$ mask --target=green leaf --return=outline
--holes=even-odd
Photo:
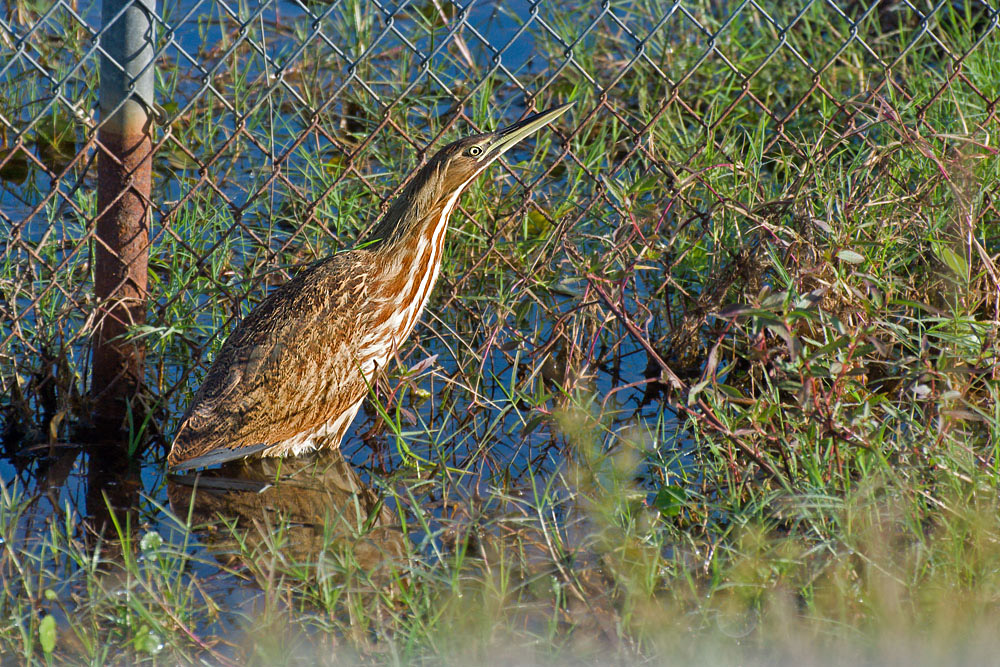
[[[837,257],[843,261],[852,264],[860,264],[864,262],[864,256],[856,252],[849,250],[842,250],[837,253]]]
[[[139,630],[134,641],[137,650],[152,655],[158,655],[164,647],[164,643],[161,636],[148,627],[150,626],[144,624]]]
[[[939,253],[940,258],[956,275],[964,280],[968,280],[969,274],[968,264],[964,258],[949,247],[943,245],[939,247]]]
[[[538,426],[544,423],[545,416],[541,414],[536,414],[529,420],[524,429],[522,434],[527,435],[534,431]]]
[[[729,397],[734,398],[741,399],[746,397],[737,388],[721,383],[715,385],[719,391]]]
[[[785,300],[788,298],[788,291],[780,291],[768,295],[762,302],[761,307],[768,310],[779,308],[784,305]]]
[[[660,488],[653,501],[653,505],[664,517],[674,517],[679,515],[682,511],[687,502],[687,495],[684,489],[679,486],[666,486]]]
[[[815,350],[809,357],[810,360],[816,360],[833,352],[849,346],[852,341],[851,337],[845,335],[843,336],[839,336],[831,342]]]
[[[712,382],[713,378],[709,377],[699,382],[690,389],[687,400],[687,405],[690,406],[695,404],[697,400],[697,396]]]
[[[152,531],[145,534],[140,541],[140,547],[143,552],[159,549],[163,542],[162,538],[156,531]]]
[[[727,319],[732,319],[752,312],[755,310],[752,306],[741,304],[729,304],[724,306],[718,311],[717,315],[722,318]]]
[[[39,627],[39,639],[43,650],[46,654],[50,654],[54,651],[56,640],[56,624],[54,616],[48,615],[41,620]]]
[[[180,149],[168,150],[163,153],[166,162],[172,167],[179,170],[197,170],[200,166],[198,162]]]
[[[537,210],[533,210],[529,211],[526,218],[525,226],[528,238],[542,238],[546,236],[553,226],[545,214]]]

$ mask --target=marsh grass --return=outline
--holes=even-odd
[[[909,13],[815,4],[800,12],[772,2],[731,15],[700,7],[652,32],[663,8],[641,1],[596,15],[590,28],[550,5],[522,37],[531,48],[516,72],[522,85],[548,102],[576,101],[572,117],[518,151],[469,191],[454,217],[435,299],[395,369],[376,389],[343,448],[354,472],[326,487],[308,516],[301,479],[276,472],[272,506],[204,511],[177,499],[159,461],[187,398],[236,320],[305,262],[352,245],[432,147],[473,127],[494,127],[520,114],[520,95],[501,68],[470,74],[458,43],[434,51],[429,76],[400,34],[429,51],[443,44],[450,24],[430,4],[403,8],[391,35],[369,2],[250,22],[249,37],[268,44],[276,59],[264,62],[223,7],[193,23],[198,39],[183,47],[213,69],[209,87],[179,49],[167,46],[157,85],[165,116],[158,130],[149,323],[133,332],[149,346],[147,416],[132,422],[136,459],[120,480],[131,501],[92,483],[93,457],[59,453],[86,414],[90,222],[95,207],[88,141],[94,123],[47,102],[35,78],[9,79],[3,117],[43,120],[14,126],[38,162],[0,155],[5,207],[0,222],[12,235],[0,258],[8,347],[0,355],[7,452],[51,445],[47,458],[11,457],[0,502],[0,654],[34,662],[286,663],[345,662],[563,663],[577,661],[750,664],[983,663],[997,652],[998,545],[997,479],[1000,213],[994,107],[1000,88],[998,41],[986,10],[951,3],[924,26]],[[82,50],[43,42],[51,68],[72,68]],[[25,25],[42,15],[32,3],[15,3]],[[463,32],[473,57],[493,55]],[[79,87],[90,109],[95,81]],[[363,53],[349,81],[342,68]],[[289,63],[275,85],[273,63]],[[51,178],[71,186],[52,195]]]

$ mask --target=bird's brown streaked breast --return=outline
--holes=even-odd
[[[428,300],[439,271],[448,217],[458,197],[454,197],[443,205],[432,210],[429,215],[430,220],[423,234],[418,236],[398,255],[387,262],[381,289],[373,290],[384,295],[378,307],[372,330],[366,338],[359,355],[363,370],[368,374],[386,365],[396,350],[396,346],[409,336]]]

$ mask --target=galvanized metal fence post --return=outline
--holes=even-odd
[[[96,398],[95,423],[102,428],[118,428],[123,424],[129,400],[141,383],[143,375],[144,349],[140,342],[124,339],[130,327],[145,322],[146,308],[152,150],[151,129],[154,78],[153,53],[155,0],[103,0],[102,11],[100,86],[101,123],[98,132],[98,215],[94,259],[95,285],[98,313],[92,356],[91,393]]]

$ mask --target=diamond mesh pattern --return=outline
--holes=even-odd
[[[300,265],[355,243],[404,184],[405,175],[443,142],[573,97],[578,105],[555,128],[515,153],[464,199],[454,221],[443,280],[403,364],[441,354],[428,373],[432,395],[453,384],[465,391],[466,422],[447,425],[453,444],[524,427],[500,408],[480,419],[477,406],[499,406],[506,387],[527,392],[526,379],[588,364],[601,394],[636,401],[647,356],[603,302],[600,292],[617,304],[658,350],[669,346],[681,301],[666,294],[698,295],[706,277],[671,273],[680,255],[698,249],[674,244],[673,236],[701,229],[708,244],[722,218],[757,229],[820,211],[764,216],[759,209],[797,177],[802,163],[830,160],[841,145],[877,148],[897,126],[928,138],[927,151],[939,156],[962,148],[952,137],[995,138],[1000,75],[967,66],[973,54],[997,52],[999,10],[985,2],[710,2],[417,2],[181,0],[160,5],[154,34],[157,102],[148,325],[134,333],[147,340],[150,400],[174,416],[234,321]],[[0,268],[0,401],[38,424],[83,400],[93,319],[91,255],[95,241],[100,9],[60,0],[43,10],[29,3],[8,3],[0,20]],[[431,422],[456,418],[437,398],[428,405],[407,404],[417,419]],[[491,387],[472,387],[465,376],[483,370],[494,375]],[[996,221],[995,186],[977,214]],[[935,183],[896,183],[914,192],[931,191]],[[750,145],[768,176],[751,173]],[[540,280],[558,283],[560,291],[535,292]],[[856,183],[878,197],[878,182]],[[396,377],[389,395],[409,385]],[[627,372],[611,363],[617,355],[626,360]],[[531,440],[511,436],[511,448]]]

